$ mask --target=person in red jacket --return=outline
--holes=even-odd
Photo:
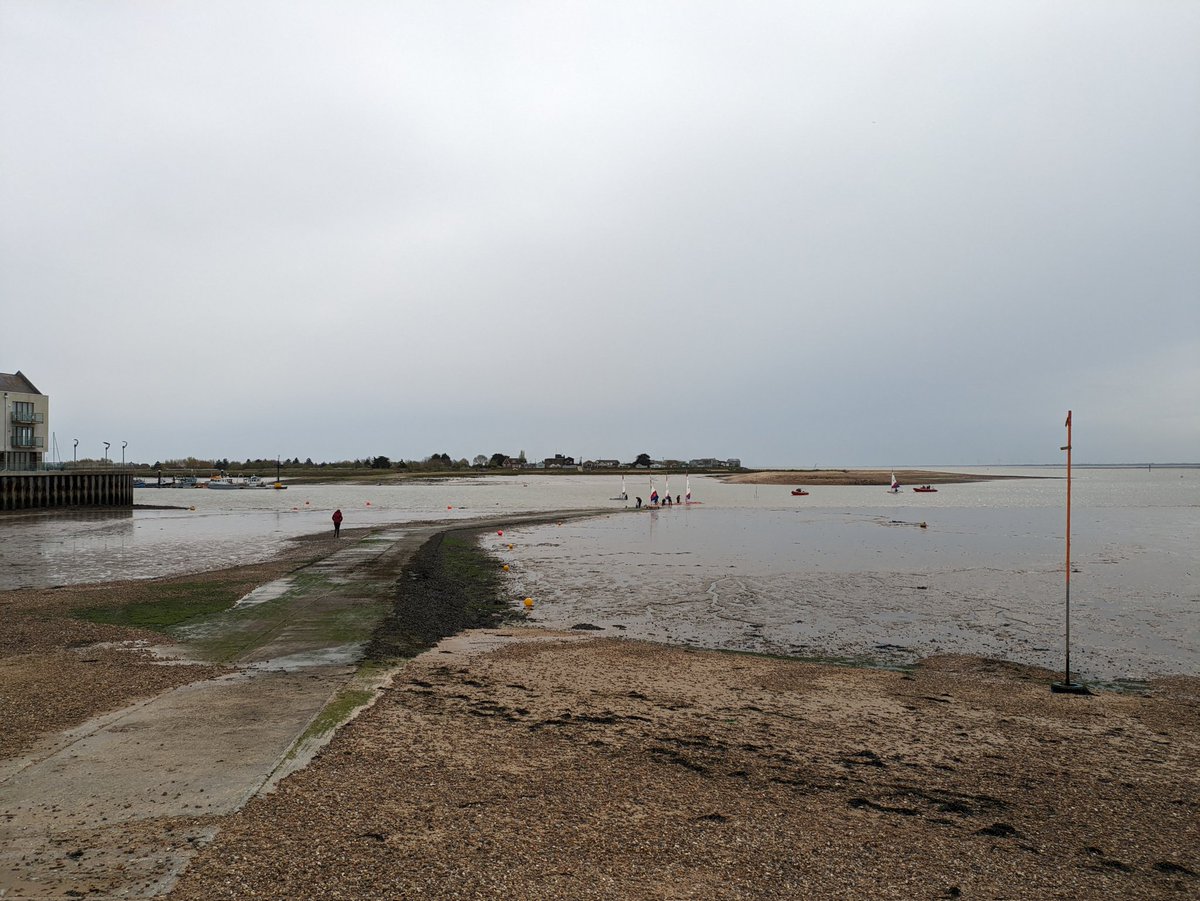
[[[340,509],[335,509],[332,519],[335,537],[340,537],[340,529],[343,519],[343,515]]]

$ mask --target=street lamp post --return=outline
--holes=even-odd
[[[77,448],[79,443],[79,439],[75,437],[74,441],[73,452],[73,463],[77,463]]]
[[[125,465],[125,449],[129,442],[122,440],[122,467],[126,466]]]
[[[109,449],[111,445],[110,442],[103,442],[105,450],[103,458],[103,462],[106,463],[109,461],[107,456]]]

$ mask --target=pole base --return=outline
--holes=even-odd
[[[1089,695],[1091,694],[1086,685],[1081,683],[1060,681],[1049,684],[1051,691],[1055,693],[1062,693],[1078,695]]]

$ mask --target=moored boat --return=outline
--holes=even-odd
[[[806,496],[810,494],[810,492],[809,492],[799,488],[791,490],[791,494],[794,496]]]
[[[928,485],[923,486],[915,487],[914,486],[913,491],[919,493],[936,493],[938,489],[932,487]]]

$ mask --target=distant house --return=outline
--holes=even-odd
[[[575,465],[574,458],[556,454],[553,458],[546,458],[543,462],[545,468],[563,468]]]
[[[741,463],[740,459],[734,458],[723,460],[715,458],[697,458],[689,461],[688,466],[692,468],[703,469],[720,469],[724,468],[735,469],[741,468]]]
[[[48,412],[49,398],[38,390],[21,371],[14,373],[0,373],[0,391],[3,395],[4,438],[0,448],[0,468],[8,470],[36,469],[44,460],[48,433]]]

